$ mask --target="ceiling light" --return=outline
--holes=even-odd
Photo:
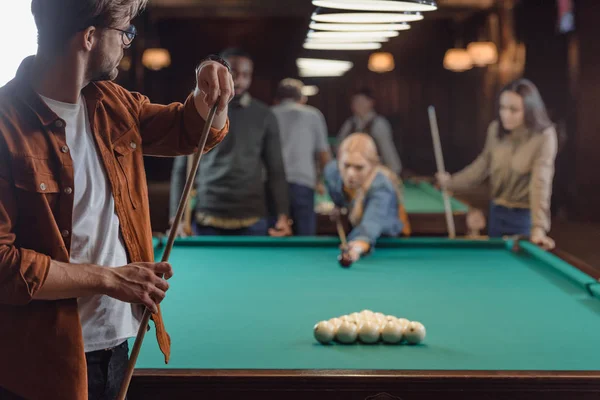
[[[325,23],[311,22],[309,28],[314,30],[333,31],[344,31],[365,32],[380,31],[384,30],[399,31],[410,30],[410,25],[406,23],[388,24],[343,24]]]
[[[326,59],[308,58],[299,58],[296,62],[298,68],[331,68],[331,67],[344,69],[349,69],[353,67],[353,63],[349,61],[337,60]]]
[[[317,86],[313,85],[306,85],[308,86],[303,86],[302,91],[302,95],[309,97],[317,95],[319,93],[319,89]]]
[[[474,64],[480,67],[483,67],[488,65],[495,64],[498,60],[498,54],[496,45],[492,42],[472,42],[467,47],[467,51],[471,57]]]
[[[311,17],[313,21],[329,23],[359,23],[363,24],[382,23],[394,23],[419,21],[423,19],[423,15],[419,13],[314,13]]]
[[[356,43],[373,42],[377,42],[381,43],[389,41],[389,38],[383,37],[368,36],[360,38],[346,38],[342,37],[336,38],[307,38],[304,43]]]
[[[372,42],[356,43],[357,42],[352,43],[318,42],[319,43],[314,42],[312,43],[305,43],[303,47],[310,50],[376,50],[382,47],[381,43]]]
[[[387,11],[396,12],[400,11],[423,12],[438,10],[435,1],[414,1],[406,0],[402,1],[398,0],[313,0],[313,5],[320,7],[339,9],[365,11]]]
[[[473,68],[473,63],[471,57],[467,51],[467,50],[460,48],[454,48],[448,50],[445,55],[443,62],[443,66],[447,69],[456,72],[463,72],[469,70]]]
[[[387,38],[396,37],[400,34],[396,31],[384,31],[362,32],[346,32],[324,31],[310,31],[307,36],[309,38],[330,39],[343,38],[363,38],[368,37]]]
[[[395,63],[393,55],[391,53],[383,52],[378,52],[370,55],[368,65],[369,70],[375,72],[379,73],[383,73],[393,71],[395,67]]]

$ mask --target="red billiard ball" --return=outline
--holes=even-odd
[[[341,266],[345,268],[349,268],[352,264],[353,262],[349,254],[347,253],[342,253],[342,254],[338,256],[338,260]]]

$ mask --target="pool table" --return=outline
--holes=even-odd
[[[404,202],[414,236],[447,236],[447,229],[443,198],[441,192],[428,182],[407,180],[404,184]],[[316,194],[315,201],[315,208],[317,215],[317,234],[325,236],[336,236],[337,232],[335,224],[330,217],[327,209],[332,206],[331,198],[327,194],[321,195]],[[464,236],[467,232],[466,218],[468,210],[468,205],[451,196],[450,200],[454,218],[457,235]],[[350,228],[348,220],[344,217],[344,225],[348,232]]]
[[[171,362],[166,366],[151,331],[145,338],[130,389],[129,399],[321,399],[527,399],[600,399],[600,284],[598,271],[567,255],[547,253],[527,242],[504,240],[481,240],[418,238],[381,240],[373,254],[345,270],[336,261],[338,243],[333,237],[277,239],[261,238],[193,238],[176,241],[170,259],[176,273],[163,306],[164,318],[172,340]],[[428,332],[422,345],[321,345],[314,340],[312,329],[317,321],[367,309],[423,322]],[[161,252],[160,243],[156,248],[157,259]]]

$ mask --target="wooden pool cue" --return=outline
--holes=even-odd
[[[445,173],[445,169],[442,150],[436,113],[434,107],[430,106],[428,110],[430,125],[434,148],[438,173],[441,174]],[[456,234],[454,220],[447,188],[443,184],[442,189],[446,220],[449,234],[449,238],[453,239],[456,238]]]
[[[191,236],[192,234],[192,211],[189,200],[186,206],[183,221],[184,230],[185,234]],[[188,155],[186,158],[186,180],[189,176],[193,167],[193,161],[194,155]]]
[[[217,101],[209,113],[202,132],[197,150],[195,154],[191,170],[187,177],[186,184],[181,198],[179,204],[176,215],[171,228],[161,262],[168,262],[169,257],[177,234],[178,228],[184,214],[192,187],[199,168],[199,164],[215,117],[219,101],[217,98]],[[145,336],[152,313],[146,307],[131,354],[126,373],[117,399],[120,400],[125,400],[143,340]]]
[[[337,232],[341,242],[343,251],[347,251],[348,249],[347,240],[344,228],[342,224],[341,217],[341,211],[336,214],[336,224]]]

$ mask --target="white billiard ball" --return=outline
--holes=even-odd
[[[404,335],[405,340],[410,344],[416,345],[422,343],[425,338],[426,334],[426,330],[424,326],[418,322],[414,321],[409,324],[405,330]]]
[[[345,321],[339,327],[335,336],[336,340],[344,344],[351,344],[355,342],[357,338],[358,334],[358,330],[356,324],[349,322]]]
[[[385,343],[392,344],[396,344],[401,342],[403,337],[404,331],[403,326],[398,323],[393,321],[389,321],[382,329],[381,334],[382,339]]]
[[[362,320],[363,318],[363,317],[360,313],[356,312],[353,313],[348,316],[352,319],[351,320],[356,322]]]
[[[379,325],[373,322],[369,321],[363,324],[358,332],[358,336],[361,341],[366,344],[373,344],[378,342],[380,338],[380,329]]]
[[[333,318],[327,321],[333,325],[336,332],[337,332],[337,330],[342,323],[343,321],[341,319],[337,318]]]
[[[370,317],[374,316],[374,312],[370,310],[366,309],[364,310],[363,310],[359,313],[364,317]]]
[[[404,330],[410,323],[411,322],[407,319],[403,318],[399,318],[395,321],[398,323],[403,326]]]
[[[314,336],[317,341],[323,344],[329,344],[334,339],[335,335],[335,329],[334,325],[327,321],[321,321],[314,326]]]

